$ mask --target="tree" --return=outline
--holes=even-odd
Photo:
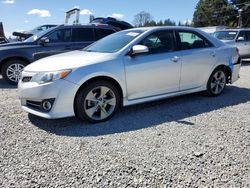
[[[235,7],[233,2],[228,0],[200,0],[197,5],[194,14],[193,18],[193,22],[195,27],[216,26],[220,25],[231,26],[235,26],[235,22],[237,19],[237,12],[236,7]]]
[[[143,11],[141,12],[136,15],[135,14],[134,21],[134,25],[137,27],[141,27],[145,26],[149,23],[152,22],[153,18],[150,13]]]

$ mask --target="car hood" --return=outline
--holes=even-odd
[[[33,45],[34,45],[34,43],[22,42],[10,42],[12,43],[8,43],[0,44],[0,51],[3,50],[11,49],[22,48],[29,47]]]
[[[95,64],[107,61],[112,59],[111,55],[107,53],[90,52],[78,51],[71,51],[73,52],[69,52],[52,56],[41,59],[25,67],[24,71],[29,72],[42,72],[53,71],[69,69],[73,69],[93,64]]]

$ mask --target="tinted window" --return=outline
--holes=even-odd
[[[71,40],[71,29],[60,29],[62,30],[58,30],[49,35],[48,38],[50,41],[50,43],[68,42],[72,41]]]
[[[246,39],[246,41],[250,41],[250,31],[245,31]]]
[[[94,29],[95,31],[95,39],[98,40],[107,36],[113,33],[114,33],[114,31],[109,29]]]
[[[175,50],[175,46],[173,34],[173,31],[159,31],[150,35],[141,41],[140,44],[143,45],[147,46],[149,48],[149,52],[151,53],[155,53],[168,52],[173,51]]]
[[[200,36],[199,35],[192,32],[184,32],[180,31],[178,33],[180,40],[180,49],[183,50],[192,49],[203,48],[212,47],[211,43],[210,43],[205,39]]]
[[[92,28],[74,28],[72,34],[73,43],[74,42],[81,42],[90,41],[94,41],[93,30]]]

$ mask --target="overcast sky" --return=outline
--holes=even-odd
[[[60,24],[64,23],[65,11],[77,6],[82,10],[80,20],[81,23],[87,23],[89,19],[89,14],[93,14],[95,16],[113,16],[131,23],[133,22],[134,15],[141,11],[146,11],[152,14],[153,18],[157,21],[169,18],[176,21],[176,22],[181,21],[191,20],[193,15],[194,10],[198,0],[153,0],[128,0],[124,1],[118,0],[0,0],[0,22],[3,22],[6,34],[8,35],[14,31],[27,30],[31,29],[39,25],[46,24]]]

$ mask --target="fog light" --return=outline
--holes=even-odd
[[[52,107],[52,105],[50,101],[43,101],[42,106],[45,111],[50,111]]]

